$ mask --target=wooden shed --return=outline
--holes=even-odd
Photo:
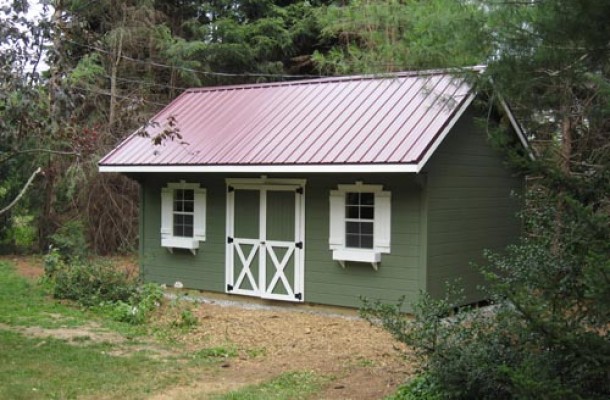
[[[448,71],[420,71],[377,76],[358,76],[187,90],[154,117],[147,137],[135,132],[99,162],[100,171],[125,173],[140,182],[140,260],[143,279],[172,285],[179,280],[187,288],[277,300],[358,307],[362,296],[391,302],[404,295],[409,303],[423,290],[440,296],[448,279],[461,278],[469,301],[481,299],[476,287],[482,281],[470,263],[482,261],[483,249],[500,250],[518,237],[520,227],[515,215],[520,203],[511,194],[522,190],[523,178],[513,175],[498,152],[491,146],[473,101],[477,95],[464,77]],[[527,141],[507,108],[503,110],[519,143],[527,148]],[[160,144],[154,144],[150,137],[166,137]]]

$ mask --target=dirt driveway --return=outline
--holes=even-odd
[[[233,347],[237,355],[218,365],[213,374],[205,373],[195,381],[173,387],[152,397],[154,399],[192,399],[206,398],[209,394],[226,392],[239,387],[263,382],[289,371],[309,371],[328,379],[324,389],[312,397],[316,399],[380,399],[394,391],[398,385],[404,382],[412,371],[403,358],[406,348],[394,340],[384,331],[358,318],[355,312],[339,315],[324,309],[313,311],[309,308],[279,307],[252,309],[246,303],[216,304],[209,303],[193,303],[191,310],[198,318],[199,324],[187,332],[172,337],[183,351],[188,353],[216,347],[222,348]],[[41,263],[29,259],[13,258],[9,259],[24,276],[32,278],[41,274]]]

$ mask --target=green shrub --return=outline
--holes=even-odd
[[[54,234],[50,236],[50,241],[53,248],[59,250],[59,254],[63,257],[65,261],[80,260],[86,258],[88,251],[88,245],[85,232],[85,226],[83,222],[79,220],[72,220],[67,222],[57,230]]]
[[[54,272],[54,286],[53,297],[60,299],[67,299],[76,301],[85,306],[91,306],[98,305],[103,302],[113,302],[122,301],[127,303],[137,290],[138,282],[130,276],[127,272],[118,270],[112,265],[100,262],[90,263],[75,261],[75,264],[65,265]]]
[[[118,269],[110,263],[98,262],[86,262],[82,260],[75,260],[71,263],[66,262],[58,249],[52,249],[44,259],[45,277],[45,282],[51,287],[50,291],[55,298],[72,300],[84,306],[94,308],[115,320],[135,324],[141,324],[147,321],[152,311],[161,305],[164,293],[161,286],[153,283],[142,284],[128,273]]]
[[[28,253],[32,251],[37,238],[37,231],[33,215],[14,215],[10,218],[3,243],[12,248],[12,251],[19,253]]]
[[[438,386],[426,374],[417,376],[407,383],[399,387],[396,393],[386,398],[385,400],[443,400],[442,394],[439,390]]]
[[[55,274],[58,270],[66,268],[66,265],[61,254],[57,248],[51,248],[48,254],[44,256],[43,265],[45,277],[50,278],[54,278]]]

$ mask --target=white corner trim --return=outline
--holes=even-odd
[[[419,171],[418,165],[413,164],[395,163],[389,164],[336,164],[314,165],[99,165],[99,172],[130,173],[414,173]]]
[[[531,160],[535,160],[535,157],[523,130],[521,126],[517,121],[508,105],[502,97],[499,98],[500,102],[506,113],[513,128]]]
[[[424,155],[424,156],[416,166],[416,172],[419,173],[425,166],[430,157],[434,154],[436,150],[444,140],[445,138],[452,129],[457,122],[468,108],[476,96],[476,93],[470,93],[468,97],[464,101],[461,107],[457,111],[431,146]]]

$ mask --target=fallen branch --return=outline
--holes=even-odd
[[[35,177],[42,172],[42,170],[39,166],[30,177],[15,199],[7,206],[4,208],[0,210],[0,215],[4,214],[6,212],[12,208],[23,196],[29,187],[32,183]]]

